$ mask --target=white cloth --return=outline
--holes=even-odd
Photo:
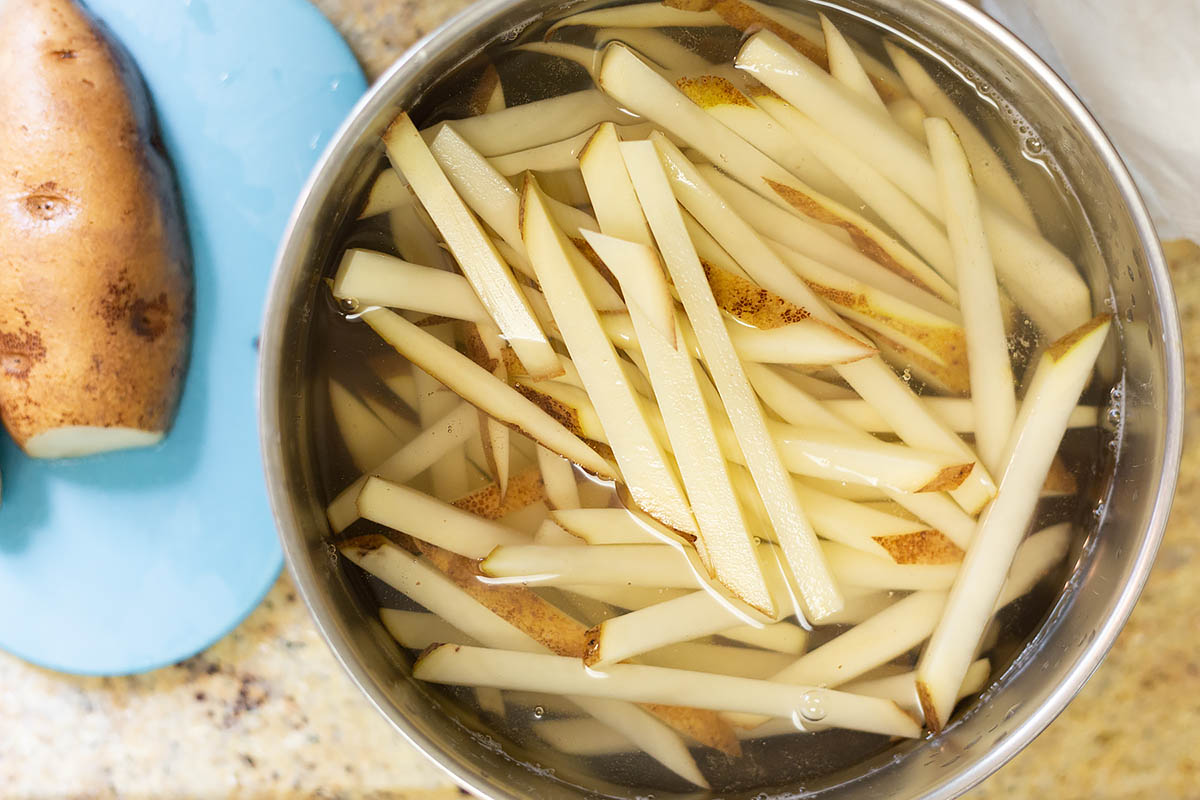
[[[1163,239],[1187,237],[1200,242],[1200,0],[983,0],[983,9],[1023,39],[1068,82],[1100,122],[1133,173]]]

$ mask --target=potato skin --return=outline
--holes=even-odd
[[[119,427],[165,432],[174,416],[187,364],[192,313],[191,264],[177,188],[158,139],[146,91],[131,61],[87,13],[70,0],[0,0],[0,417],[20,446],[41,432],[69,426]]]

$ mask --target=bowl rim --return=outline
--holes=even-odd
[[[301,235],[312,227],[335,170],[360,137],[366,122],[391,104],[396,84],[411,79],[429,59],[428,53],[452,45],[459,37],[510,8],[515,0],[478,0],[413,43],[368,89],[327,144],[303,188],[287,224],[271,272],[263,320],[258,388],[260,443],[269,497],[289,572],[316,625],[336,659],[373,706],[414,747],[444,771],[458,785],[484,798],[522,800],[463,767],[456,757],[409,724],[409,720],[394,707],[366,669],[351,657],[352,647],[328,601],[317,590],[319,579],[306,557],[307,548],[296,534],[300,521],[279,477],[285,470],[277,415],[279,388],[272,379],[279,374],[283,360],[281,344],[289,297],[285,286],[298,266]],[[973,788],[1009,761],[1055,720],[1098,668],[1128,619],[1147,580],[1166,527],[1178,479],[1183,443],[1184,381],[1183,342],[1178,309],[1161,244],[1139,190],[1116,149],[1081,100],[1041,57],[1000,23],[964,0],[926,0],[994,41],[1008,56],[1028,70],[1062,106],[1068,118],[1077,125],[1108,171],[1124,201],[1146,259],[1148,275],[1163,336],[1165,377],[1162,471],[1145,533],[1133,558],[1128,580],[1120,589],[1112,613],[1102,622],[1091,642],[1078,653],[1065,678],[1056,685],[1046,699],[990,751],[922,796],[927,799],[948,800]]]

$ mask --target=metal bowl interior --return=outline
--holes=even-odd
[[[1104,364],[1123,389],[1121,452],[1103,506],[1078,553],[1069,582],[1041,629],[991,690],[938,737],[906,744],[819,785],[762,787],[744,797],[809,794],[821,797],[953,797],[983,779],[1029,743],[1066,705],[1098,665],[1127,618],[1146,579],[1167,518],[1180,458],[1183,382],[1181,337],[1172,291],[1157,238],[1130,177],[1100,129],[1058,77],[1015,38],[984,15],[956,0],[849,0],[838,5],[905,32],[986,81],[1038,131],[1097,236],[1081,267],[1097,291],[1096,304],[1116,314],[1119,335]],[[398,111],[412,104],[433,81],[488,45],[530,21],[599,3],[565,4],[543,0],[482,0],[413,47],[366,95],[325,152],[295,210],[275,267],[261,340],[260,409],[262,447],[273,508],[292,575],[333,651],[373,704],[413,744],[446,769],[461,785],[489,798],[636,796],[629,788],[598,782],[581,789],[553,777],[554,762],[541,758],[542,769],[528,769],[519,750],[507,753],[448,715],[408,674],[406,658],[380,626],[373,601],[333,554],[316,481],[308,384],[309,324],[337,231],[378,163],[380,133]]]

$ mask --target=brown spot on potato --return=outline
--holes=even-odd
[[[931,565],[952,564],[960,562],[964,555],[963,550],[940,531],[929,529],[907,533],[883,536],[873,536],[873,540],[885,549],[897,564],[916,564]]]
[[[543,483],[540,471],[537,467],[532,467],[517,474],[509,481],[507,490],[502,496],[499,486],[493,482],[454,501],[454,506],[484,518],[494,520],[516,511],[542,499],[544,495]]]
[[[0,367],[6,375],[18,378],[27,377],[33,365],[43,360],[46,355],[46,349],[40,335],[36,332],[26,331],[20,334],[8,332],[0,332]]]
[[[694,78],[684,77],[677,80],[676,85],[693,103],[705,109],[722,105],[733,105],[754,108],[754,104],[730,81],[719,76],[707,75]]]
[[[50,55],[54,56],[61,60],[71,60],[77,57],[77,51],[70,49],[51,50]]]
[[[57,185],[53,182],[46,182],[37,187],[24,197],[23,202],[26,213],[31,217],[44,221],[51,220],[61,216],[71,208],[71,202],[58,189]]]
[[[149,300],[138,298],[131,303],[129,316],[130,326],[135,334],[142,338],[153,341],[160,337],[166,330],[169,324],[171,315],[168,301],[165,293],[160,293],[156,298]]]

